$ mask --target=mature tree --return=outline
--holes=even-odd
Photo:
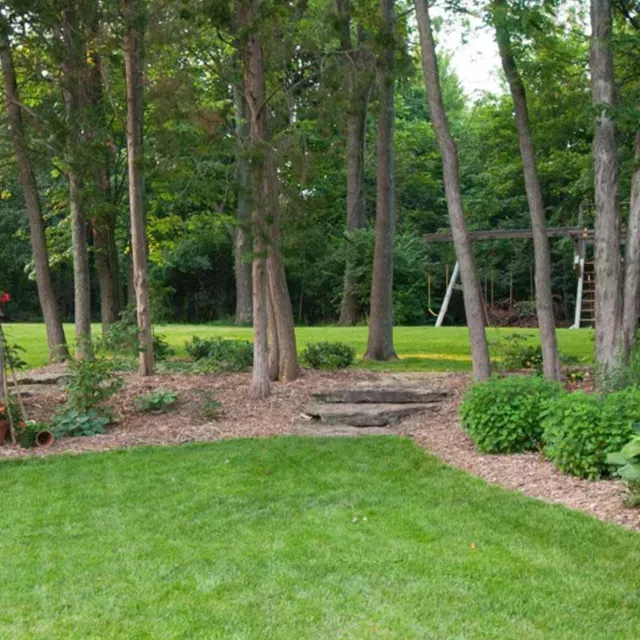
[[[251,217],[253,236],[253,263],[252,276],[253,298],[254,354],[251,394],[256,399],[266,398],[270,392],[269,354],[268,333],[268,298],[269,294],[267,268],[268,236],[267,212],[265,204],[265,197],[269,197],[268,182],[265,178],[264,158],[268,134],[267,126],[266,87],[264,71],[264,54],[261,41],[255,25],[260,7],[260,0],[239,0],[239,19],[244,68],[244,91],[249,114],[250,132],[252,194],[251,203]]]
[[[153,375],[153,341],[148,277],[146,232],[144,211],[142,134],[143,128],[143,43],[145,14],[142,0],[123,0],[122,8],[125,26],[124,49],[127,102],[127,140],[129,191],[129,202],[131,225],[131,243],[133,259],[133,271],[140,345],[139,370],[142,376]]]
[[[627,228],[627,240],[625,252],[624,289],[622,323],[624,353],[629,354],[635,346],[638,326],[638,316],[640,309],[640,131],[636,133],[634,144],[634,168],[631,183],[631,193],[629,213]]]
[[[248,260],[251,251],[249,233],[250,211],[250,175],[249,162],[246,152],[246,144],[249,134],[249,125],[243,89],[235,83],[233,88],[234,98],[236,133],[236,210],[237,226],[234,232],[234,251],[236,302],[235,323],[242,325],[251,324],[252,318],[251,264]]]
[[[595,307],[596,337],[596,359],[603,372],[607,371],[619,356],[621,332],[621,269],[620,236],[619,167],[616,141],[616,125],[611,113],[615,100],[615,91],[612,42],[613,24],[611,0],[591,0],[591,20],[592,28],[590,61],[593,105],[597,112],[593,145],[595,180],[595,204],[596,208],[595,237],[596,300]]]
[[[69,188],[69,207],[71,219],[73,264],[74,268],[74,310],[77,358],[91,357],[91,313],[90,290],[90,268],[88,248],[88,230],[85,210],[84,177],[86,169],[83,163],[81,150],[84,143],[86,98],[86,51],[83,26],[80,15],[80,8],[74,0],[61,0],[62,10],[62,22],[61,27],[64,49],[63,69],[64,81],[64,96],[67,118],[67,165]]]
[[[96,272],[100,291],[100,304],[103,329],[118,320],[121,307],[121,291],[118,256],[115,235],[117,211],[112,201],[109,168],[113,163],[112,144],[104,134],[107,118],[104,88],[106,72],[97,41],[100,34],[100,21],[103,17],[98,10],[98,5],[93,4],[86,22],[85,30],[88,41],[87,70],[87,96],[90,113],[87,137],[95,157],[91,170],[93,180],[92,205],[88,208],[93,235]]]
[[[379,108],[377,142],[377,194],[375,244],[371,296],[371,307],[368,343],[366,358],[374,360],[388,360],[396,358],[393,343],[393,249],[394,227],[394,166],[393,159],[395,74],[394,69],[395,41],[395,17],[394,0],[380,0],[381,28],[379,36],[381,50],[378,55],[377,68],[377,79],[379,95]]]
[[[509,22],[508,7],[506,0],[493,0],[493,20],[503,69],[508,82],[515,109],[515,117],[532,228],[535,257],[535,284],[537,313],[542,345],[544,374],[548,380],[557,380],[560,376],[560,363],[555,328],[555,322],[551,284],[551,262],[546,217],[542,193],[536,167],[535,153],[529,119],[529,112],[525,87],[518,69],[512,46]]]
[[[480,380],[488,379],[491,372],[489,355],[485,332],[483,303],[475,263],[472,244],[468,232],[463,208],[457,147],[451,135],[443,102],[437,59],[430,17],[428,0],[415,0],[416,11],[420,37],[424,75],[432,121],[441,152],[444,181],[451,227],[456,254],[460,267],[466,317],[470,335],[474,376]]]
[[[2,69],[7,108],[8,126],[18,165],[20,180],[24,193],[29,224],[31,246],[39,300],[46,329],[50,361],[67,358],[69,353],[53,287],[40,200],[34,171],[29,154],[21,110],[21,103],[11,49],[9,31],[9,26],[0,13],[0,61]]]
[[[342,59],[343,83],[346,105],[347,206],[346,229],[348,234],[363,228],[366,222],[365,216],[364,161],[366,141],[366,126],[368,107],[374,79],[371,51],[365,46],[365,30],[361,23],[357,25],[355,39],[352,35],[352,0],[335,0],[338,20],[338,31]],[[355,272],[355,257],[350,238],[348,239],[342,299],[340,310],[339,324],[348,326],[353,325],[358,321],[360,309],[357,293],[357,280]]]

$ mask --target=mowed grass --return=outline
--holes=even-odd
[[[0,463],[0,558],[0,637],[10,639],[259,639],[498,639],[637,639],[640,626],[640,536],[573,511],[502,490],[442,464],[409,441],[397,438],[309,439],[291,437],[148,449]]]
[[[394,342],[399,361],[388,363],[361,363],[357,365],[373,369],[388,370],[467,371],[471,369],[469,335],[466,327],[395,327],[394,332]],[[252,340],[252,329],[243,327],[200,325],[170,325],[155,327],[156,332],[164,335],[180,357],[186,355],[185,342],[195,335],[202,337],[217,337]],[[296,331],[299,349],[311,342],[325,341],[346,343],[355,347],[359,360],[366,350],[368,330],[365,326],[348,328],[333,326],[299,327]],[[44,324],[6,324],[5,329],[9,338],[26,349],[25,359],[32,367],[45,365],[48,357]],[[577,330],[561,329],[557,331],[561,354],[574,357],[586,362],[592,362],[594,346],[592,330]],[[533,342],[539,343],[538,330],[526,329],[521,330],[489,328],[486,333],[491,343],[514,333],[519,333],[530,337]],[[65,325],[67,338],[73,343],[73,326]],[[97,324],[94,328],[94,335],[99,335],[100,329]]]

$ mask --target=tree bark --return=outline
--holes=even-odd
[[[351,0],[336,0],[336,7],[338,11],[340,44],[343,62],[343,85],[346,96],[347,107],[346,124],[347,152],[347,205],[346,230],[348,234],[365,227],[364,160],[366,137],[366,120],[373,79],[371,71],[371,55],[363,48],[364,30],[359,27],[357,48],[354,48],[351,33]],[[347,246],[342,300],[340,313],[339,324],[345,326],[356,325],[360,315],[360,307],[357,294],[357,283],[355,271],[355,256],[350,243]]]
[[[242,47],[244,70],[244,93],[249,114],[251,163],[251,218],[253,237],[253,261],[252,274],[254,341],[254,360],[250,393],[253,398],[263,399],[269,396],[270,390],[268,328],[268,312],[267,243],[268,233],[264,200],[264,150],[267,138],[266,86],[264,72],[264,52],[254,25],[260,6],[260,0],[238,0],[238,12],[239,22],[242,33]]]
[[[488,348],[486,339],[483,304],[479,280],[477,274],[472,244],[468,232],[464,215],[460,181],[459,164],[457,147],[451,136],[443,102],[436,54],[429,11],[429,2],[425,0],[415,0],[416,11],[422,52],[423,69],[432,122],[441,152],[443,169],[443,176],[454,246],[460,267],[466,317],[470,335],[474,377],[479,380],[489,379],[491,371]]]
[[[384,50],[379,54],[377,72],[380,101],[378,123],[377,154],[377,196],[375,242],[368,343],[366,358],[373,360],[390,360],[396,358],[393,343],[393,246],[394,224],[394,181],[393,148],[394,110],[394,35],[395,21],[394,0],[381,0],[380,4],[382,21],[380,39]]]
[[[144,7],[140,0],[123,0],[123,14],[125,23],[124,50],[127,105],[127,124],[126,131],[127,143],[132,252],[138,326],[140,337],[139,371],[141,376],[150,376],[153,372],[153,340],[148,277],[146,228],[145,221],[142,165],[143,157],[142,140],[143,118],[143,31]]]
[[[94,244],[95,263],[100,293],[101,315],[103,330],[118,320],[122,299],[117,249],[115,238],[115,231],[117,219],[115,207],[111,201],[109,178],[109,166],[110,152],[106,144],[96,148],[96,165],[92,172],[95,189],[93,210],[91,220]],[[87,67],[88,100],[93,111],[92,124],[88,130],[89,141],[94,145],[99,134],[94,123],[101,123],[106,126],[103,109],[103,84],[102,62],[98,53],[91,48],[91,53]],[[95,39],[99,28],[97,17],[89,26],[90,42]]]
[[[82,111],[86,105],[86,72],[85,61],[86,55],[83,34],[76,6],[71,2],[65,2],[63,13],[62,32],[65,49],[65,55],[63,63],[64,85],[64,95],[68,129],[67,152],[69,190],[69,205],[71,221],[74,280],[74,306],[76,345],[76,356],[81,359],[92,357],[91,332],[90,264],[88,250],[88,229],[85,211],[84,192],[85,171],[81,154],[84,126]]]
[[[250,185],[249,164],[246,154],[245,143],[249,136],[249,126],[245,101],[241,88],[235,85],[233,89],[234,97],[236,128],[236,188],[237,192],[236,211],[237,226],[234,232],[234,253],[236,296],[236,304],[235,323],[239,325],[249,325],[252,321],[252,303],[251,264],[246,260],[251,251],[248,228],[250,220],[250,199],[249,195]]]
[[[627,228],[627,238],[625,254],[624,289],[622,324],[623,328],[624,352],[627,356],[636,345],[636,337],[638,326],[638,316],[640,309],[640,131],[636,133],[634,147],[634,156],[635,164],[632,179],[630,205]]]
[[[536,303],[543,357],[544,378],[557,381],[560,377],[560,363],[556,335],[551,284],[551,262],[546,218],[541,188],[537,173],[534,147],[530,127],[526,90],[519,72],[513,52],[507,19],[507,6],[505,0],[494,0],[494,20],[498,45],[504,72],[509,85],[515,109],[515,116],[532,228],[535,258],[535,279]]]
[[[30,231],[30,238],[39,300],[46,329],[50,362],[68,359],[69,353],[53,286],[49,263],[44,223],[42,218],[41,205],[34,171],[29,155],[20,104],[20,98],[8,33],[8,26],[0,22],[0,61],[2,68],[7,107],[8,127],[18,164],[20,181],[23,189]]]
[[[269,232],[269,239],[270,245],[267,263],[270,297],[273,307],[273,318],[277,335],[277,345],[278,379],[284,382],[291,381],[299,377],[300,371],[297,355],[295,328],[292,308],[281,250],[281,238],[278,177],[271,150],[267,149],[265,153],[264,178],[266,182],[264,187],[265,201],[269,208],[268,217],[271,221]]]
[[[591,0],[591,20],[592,28],[590,66],[593,104],[599,114],[596,118],[593,149],[594,159],[596,216],[595,223],[595,253],[596,293],[595,311],[596,333],[596,360],[602,373],[606,373],[616,362],[621,354],[621,284],[619,166],[616,142],[616,126],[610,115],[610,111],[615,102],[612,41],[612,0]]]

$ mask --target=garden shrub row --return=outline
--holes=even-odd
[[[493,379],[475,385],[468,391],[461,406],[462,426],[469,434],[480,451],[488,453],[513,453],[541,449],[557,468],[566,473],[590,479],[597,479],[610,473],[614,466],[606,459],[608,454],[620,451],[633,436],[633,424],[640,421],[640,389],[630,388],[603,395],[587,394],[583,392],[567,393],[556,384],[547,382],[539,377],[514,376]]]

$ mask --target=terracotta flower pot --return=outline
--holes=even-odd
[[[48,430],[42,430],[36,434],[34,442],[35,447],[42,448],[48,448],[55,442],[55,438],[52,432]]]
[[[0,445],[1,447],[4,443],[5,439],[9,426],[9,421],[7,420],[4,420],[0,421]]]

